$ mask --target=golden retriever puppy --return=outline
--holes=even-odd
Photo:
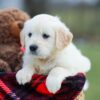
[[[47,79],[46,80],[46,84],[47,88],[51,93],[55,93],[56,92],[60,89],[62,81],[67,77],[70,76],[72,76],[80,72],[86,73],[90,68],[90,64],[91,66],[89,59],[81,54],[81,53],[75,46],[72,42],[73,35],[72,34],[65,24],[60,21],[58,17],[53,16],[45,14],[40,14],[27,21],[26,21],[20,35],[21,41],[22,46],[25,47],[25,52],[23,58],[23,65],[22,69],[17,72],[16,77],[17,80],[19,84],[24,84],[30,81],[32,77],[35,73],[40,74],[44,74],[48,75]]]

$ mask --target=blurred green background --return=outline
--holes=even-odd
[[[72,32],[74,36],[73,42],[75,43],[77,47],[81,50],[83,54],[90,58],[92,65],[91,71],[88,74],[87,72],[87,77],[89,81],[90,85],[88,91],[85,92],[86,96],[86,100],[100,100],[100,85],[99,87],[100,81],[100,77],[99,79],[100,71],[100,50],[100,0],[10,0],[10,3],[9,0],[0,0],[0,9],[14,7],[21,9],[27,12],[32,16],[42,13],[46,13],[54,15],[59,16],[62,21],[69,27]]]

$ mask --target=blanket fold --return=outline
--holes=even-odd
[[[5,73],[1,72],[0,75],[0,100],[74,100],[78,95],[81,91],[84,85],[86,79],[84,74],[80,73],[74,76],[71,76],[67,78],[63,81],[61,89],[55,94],[50,94],[45,85],[46,77],[48,76],[40,75],[36,75],[38,74],[33,75],[32,80],[31,82],[23,86],[24,85],[19,85],[16,80],[15,75],[15,73]]]

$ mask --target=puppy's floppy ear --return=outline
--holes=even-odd
[[[56,48],[59,50],[61,50],[67,46],[72,40],[73,36],[69,29],[64,25],[62,25],[62,26],[56,29]]]
[[[23,30],[20,32],[20,42],[22,47],[25,47],[25,36]]]

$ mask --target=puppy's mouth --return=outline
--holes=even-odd
[[[31,55],[35,57],[33,58],[40,59],[46,59],[47,57],[42,55],[37,52],[30,52]]]
[[[31,52],[30,50],[30,54],[35,55],[33,56],[38,56],[38,53],[36,52]]]

